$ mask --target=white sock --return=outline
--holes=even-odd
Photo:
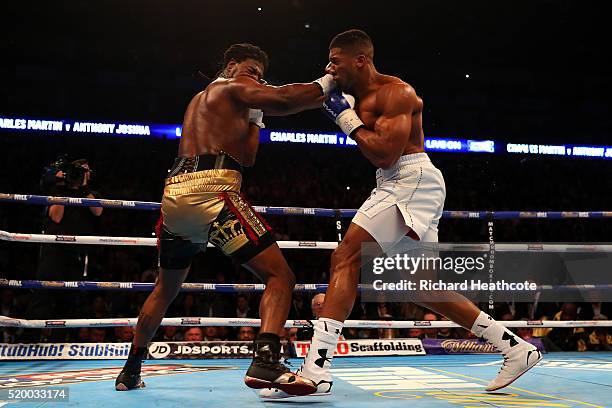
[[[332,319],[324,318],[319,318],[314,324],[314,333],[309,351],[300,370],[299,374],[316,382],[322,380],[331,381],[331,375],[330,370],[333,354],[337,347],[337,343],[343,327],[343,323]]]
[[[474,323],[471,330],[474,334],[485,339],[495,347],[499,352],[506,353],[511,348],[520,343],[523,343],[524,341],[498,322],[494,320],[491,316],[481,311]]]

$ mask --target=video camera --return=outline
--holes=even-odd
[[[88,162],[86,159],[70,160],[69,155],[61,155],[52,163],[44,168],[40,183],[43,190],[53,187],[62,186],[70,187],[73,186],[80,186],[84,183],[85,174],[89,171],[91,176],[92,171],[82,166]],[[57,175],[60,170],[63,174],[63,177],[58,177]]]

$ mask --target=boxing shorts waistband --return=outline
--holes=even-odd
[[[394,165],[387,169],[377,169],[376,174],[377,184],[385,180],[391,180],[403,177],[405,172],[410,170],[414,165],[433,165],[427,153],[411,153],[413,154],[402,155]]]
[[[416,153],[408,154],[400,156],[397,163],[400,165],[405,164],[418,164],[426,162],[430,162],[430,159],[427,153],[421,152],[423,153]]]
[[[205,154],[192,157],[177,157],[167,177],[170,178],[180,174],[191,173],[205,170],[222,169],[233,170],[242,173],[243,169],[242,165],[228,153],[221,151],[218,155],[210,154]]]

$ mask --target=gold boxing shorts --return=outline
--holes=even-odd
[[[234,258],[242,264],[247,262],[270,246],[275,242],[271,229],[240,194],[242,176],[239,171],[230,169],[210,169],[178,174],[178,171],[172,171],[166,180],[161,209],[162,215],[157,227],[159,254],[161,267],[167,269],[182,269],[188,267],[197,253],[206,249],[208,242],[218,248],[227,256]]]

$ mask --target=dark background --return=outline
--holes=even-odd
[[[2,78],[0,112],[4,114],[178,123],[191,96],[203,87],[204,81],[193,75],[198,69],[210,76],[217,71],[224,50],[234,42],[253,42],[268,52],[272,62],[266,77],[274,84],[312,80],[320,76],[327,61],[328,43],[335,34],[351,27],[367,30],[375,43],[375,63],[380,72],[397,75],[414,86],[425,102],[424,127],[427,136],[490,138],[547,142],[574,141],[578,143],[609,144],[610,108],[609,22],[600,2],[559,0],[499,1],[396,1],[370,2],[302,0],[276,1],[213,1],[168,1],[41,2],[24,1],[5,6],[9,32],[3,36],[5,63],[10,72]],[[312,113],[286,119],[267,119],[271,127],[334,129],[319,113]]]

